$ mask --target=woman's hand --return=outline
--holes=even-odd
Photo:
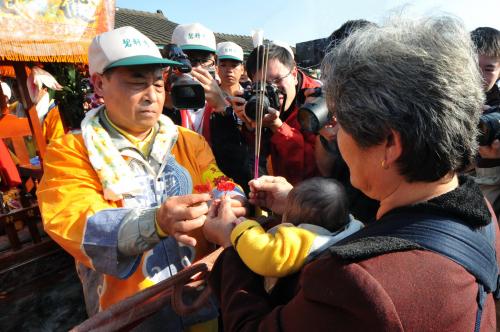
[[[288,194],[294,187],[283,177],[266,176],[262,176],[255,180],[251,180],[249,183],[250,189],[249,200],[252,204],[270,209],[276,213],[282,215],[284,212]]]

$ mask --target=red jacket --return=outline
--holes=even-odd
[[[290,183],[295,184],[305,179],[318,175],[314,153],[314,147],[316,136],[314,133],[303,132],[298,121],[298,110],[301,106],[295,102],[287,112],[290,112],[283,124],[271,137],[271,157],[274,176],[284,176]],[[301,90],[320,86],[319,82],[299,71],[300,80],[299,81],[300,86],[297,93]]]
[[[387,253],[363,258],[363,253],[369,242],[363,242],[356,247],[342,246],[335,256],[329,252],[305,266],[296,279],[295,286],[288,286],[292,291],[289,297],[274,298],[264,290],[262,278],[249,270],[239,258],[233,249],[226,249],[218,259],[212,271],[210,284],[220,302],[225,331],[416,331],[473,331],[476,319],[478,286],[474,277],[458,264],[436,253],[417,249]],[[413,207],[421,212],[438,210],[460,218],[473,227],[480,226],[492,220],[479,189],[469,180],[454,191]],[[480,331],[495,331],[496,325],[494,298],[489,294],[483,309]],[[499,232],[495,219],[497,261],[500,253]],[[378,243],[378,249],[387,247],[389,242]],[[353,260],[349,255],[358,257]]]

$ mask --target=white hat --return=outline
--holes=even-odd
[[[219,60],[233,60],[243,62],[243,50],[240,46],[233,42],[222,42],[217,44],[217,51],[216,53]]]
[[[125,26],[117,29],[102,33],[93,39],[88,51],[89,65],[89,74],[101,73],[110,68],[122,66],[129,66],[153,64],[180,65],[180,63],[167,59],[163,59],[158,48],[153,41],[134,28],[129,26]]]
[[[0,83],[1,85],[2,91],[5,97],[6,95],[7,99],[8,100],[10,99],[12,94],[11,91],[11,90],[8,84],[4,82],[2,82]]]
[[[199,23],[190,24],[178,25],[174,30],[172,36],[172,43],[180,46],[183,51],[188,50],[198,50],[203,51],[216,52],[216,41],[214,33],[203,25]]]

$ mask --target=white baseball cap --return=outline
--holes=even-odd
[[[240,46],[233,42],[222,42],[217,44],[217,51],[216,53],[219,60],[233,60],[243,62],[243,50]]]
[[[214,33],[203,25],[199,23],[188,24],[178,25],[174,30],[172,36],[172,43],[180,46],[183,51],[188,50],[198,50],[203,51],[216,52],[216,41]]]
[[[158,48],[153,41],[131,26],[126,26],[103,33],[95,37],[89,47],[88,54],[90,75],[97,73],[101,74],[106,70],[114,67],[125,66],[131,66],[153,64],[176,65],[180,65],[180,63],[167,59],[163,59]]]

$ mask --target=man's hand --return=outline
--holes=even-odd
[[[208,104],[217,112],[223,112],[227,106],[224,95],[217,82],[210,74],[207,70],[200,67],[196,67],[192,69],[191,73],[194,78],[200,82],[204,89],[205,93],[205,97]]]
[[[232,106],[234,112],[239,119],[246,125],[247,129],[250,129],[254,127],[254,123],[252,121],[245,113],[245,109],[246,101],[244,98],[235,96],[236,97],[230,97],[229,100]]]
[[[262,123],[263,127],[266,127],[271,129],[273,133],[283,125],[283,121],[279,118],[280,112],[270,107],[269,110],[268,114],[263,115]]]
[[[203,232],[206,239],[211,242],[226,247],[224,248],[231,246],[231,241],[230,239],[231,233],[234,227],[234,222],[238,219],[232,208],[230,199],[225,198],[220,201],[219,200],[213,201],[210,207],[207,220],[203,227]]]
[[[479,152],[480,156],[484,159],[500,159],[500,141],[497,139],[495,139],[490,146],[480,146],[479,148]]]
[[[281,215],[284,213],[286,203],[288,194],[293,188],[293,187],[284,177],[262,176],[256,180],[252,180],[249,182],[250,190],[250,203],[254,204],[261,207],[269,208],[274,212]]]
[[[174,236],[177,241],[190,246],[196,246],[196,239],[188,235],[188,233],[198,228],[202,227],[206,219],[206,215],[208,211],[208,207],[207,203],[211,198],[209,194],[203,193],[205,194],[194,194],[182,196],[177,196],[169,197],[159,208],[156,215],[158,225],[165,233],[171,236]]]

